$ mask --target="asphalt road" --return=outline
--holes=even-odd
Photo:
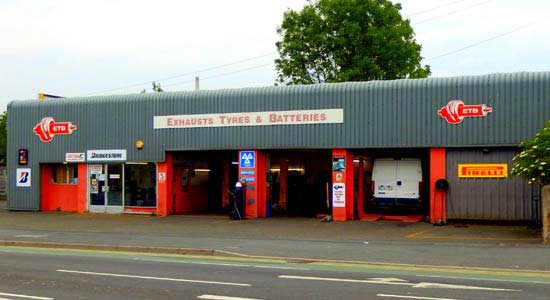
[[[314,264],[289,263],[273,260],[253,260],[207,257],[159,256],[122,253],[14,248],[0,248],[0,300],[9,299],[208,299],[234,300],[251,299],[424,299],[428,300],[469,299],[547,299],[550,292],[550,273],[541,272],[529,273],[483,270],[437,268],[433,269],[398,266],[378,266],[322,263]]]

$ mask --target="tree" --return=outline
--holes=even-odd
[[[7,113],[5,110],[0,116],[0,164],[4,164],[6,163],[7,143]]]
[[[550,185],[550,121],[547,121],[546,127],[538,131],[532,140],[521,142],[520,147],[524,149],[512,159],[514,164],[511,173],[513,175],[523,177],[527,179],[529,184]]]
[[[156,83],[154,80],[152,83],[152,90],[155,92],[164,92],[164,91],[161,87],[160,83]]]
[[[276,43],[279,56],[275,61],[278,74],[277,82],[283,84],[308,84],[326,82],[361,81],[384,79],[413,78],[424,78],[430,75],[429,65],[421,66],[421,46],[414,40],[414,33],[409,20],[404,20],[400,14],[401,5],[385,0],[308,0],[308,4],[300,11],[289,10],[285,12],[282,24],[276,29],[282,39]]]

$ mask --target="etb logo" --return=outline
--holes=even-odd
[[[55,135],[66,135],[71,134],[78,127],[70,122],[57,122],[51,117],[46,117],[41,120],[33,129],[35,133],[40,139],[43,142],[50,142]]]
[[[239,155],[240,157],[240,167],[243,168],[254,168],[255,166],[255,155],[254,151],[241,151]]]
[[[16,185],[18,187],[31,187],[31,169],[29,168],[19,168],[17,169],[16,170],[16,175],[17,180]]]

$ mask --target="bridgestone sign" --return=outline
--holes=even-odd
[[[119,149],[121,150],[115,149],[117,150],[88,150],[87,153],[87,161],[91,162],[96,161],[126,161],[126,150],[124,149]]]
[[[181,115],[154,116],[154,129],[181,128],[218,127],[257,126],[293,125],[344,123],[343,109],[322,109],[320,110],[305,110],[283,111],[250,112],[236,113],[201,114]]]

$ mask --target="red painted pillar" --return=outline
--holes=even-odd
[[[160,216],[166,216],[172,213],[173,209],[173,178],[174,174],[173,169],[173,158],[171,153],[167,152],[165,158],[165,162],[159,162],[157,166],[157,214]]]
[[[433,223],[446,222],[446,195],[442,192],[436,191],[435,186],[435,182],[439,179],[446,179],[446,148],[431,148],[430,151],[430,217],[430,221],[433,225]]]
[[[53,211],[54,209],[52,205],[52,199],[51,201],[52,192],[50,191],[52,176],[52,171],[50,165],[40,165],[40,172],[41,188],[40,199],[41,211]]]
[[[288,196],[288,161],[285,159],[281,159],[280,162],[279,184],[279,208],[283,210],[287,210]]]
[[[78,175],[77,196],[76,194],[77,202],[77,212],[82,213],[86,212],[87,206],[87,184],[88,180],[87,165],[88,164],[82,163],[78,165]]]
[[[364,211],[364,172],[365,168],[364,159],[360,157],[358,167],[358,189],[357,196],[358,218],[361,219],[367,214]]]
[[[266,154],[261,151],[255,150],[239,151],[239,179],[246,181],[245,202],[245,218],[250,219],[261,217],[266,217],[266,175]]]
[[[354,217],[354,179],[353,156],[348,150],[342,149],[335,149],[333,150],[332,195],[333,219],[336,221],[341,221],[352,220]]]

